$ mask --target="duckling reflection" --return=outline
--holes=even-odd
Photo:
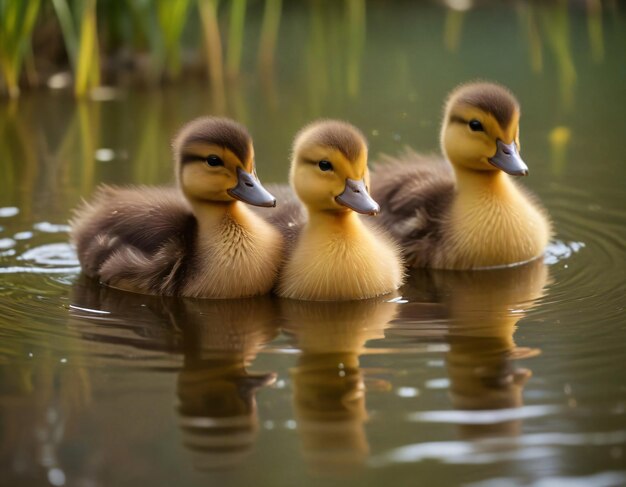
[[[258,389],[275,382],[276,373],[249,373],[247,369],[263,345],[275,337],[278,331],[275,309],[272,300],[266,297],[231,301],[182,301],[172,315],[173,319],[183,331],[184,365],[178,377],[177,391],[179,403],[178,408],[184,444],[193,452],[194,466],[201,470],[232,467],[242,462],[251,451],[258,432],[258,421],[255,395]]]
[[[139,340],[141,350],[165,350],[183,353],[183,363],[177,379],[177,387],[179,422],[184,444],[192,453],[194,467],[201,470],[232,467],[242,462],[251,451],[258,432],[258,424],[255,394],[258,389],[273,382],[275,373],[249,373],[247,368],[255,358],[260,348],[278,333],[275,303],[270,297],[262,297],[232,300],[211,300],[177,299],[128,293],[102,286],[90,279],[81,281],[73,297],[74,308],[108,311],[106,330],[97,332],[91,327],[88,337],[98,341],[98,352],[104,345],[136,343],[128,340],[127,333],[118,330],[126,328],[151,339]],[[152,333],[144,331],[150,327],[150,322],[157,330]],[[112,320],[118,321],[117,326],[112,326]]]
[[[445,360],[450,382],[450,395],[454,408],[461,410],[493,410],[523,407],[523,388],[531,373],[529,369],[516,367],[512,360],[538,355],[538,350],[516,347],[513,337],[518,323],[543,295],[548,279],[548,271],[542,260],[537,260],[526,265],[475,272],[437,272],[432,275],[436,288],[441,295],[449,316],[445,338],[450,348]],[[470,438],[498,435],[516,435],[520,433],[521,420],[513,420],[496,423],[461,426],[461,435]]]
[[[294,335],[298,347],[302,352],[296,367],[291,370],[294,393],[293,400],[303,454],[311,469],[318,473],[338,473],[362,465],[370,452],[364,429],[364,423],[367,418],[363,372],[359,365],[359,356],[368,340],[383,338],[385,328],[395,315],[397,304],[378,299],[347,302],[310,302],[286,300],[281,301],[282,314],[288,322],[286,331]]]

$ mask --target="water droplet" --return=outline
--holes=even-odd
[[[26,240],[32,238],[33,234],[33,232],[27,231],[23,231],[25,232],[19,232],[17,233],[12,237],[16,240]]]
[[[419,391],[417,388],[409,387],[401,387],[397,389],[396,394],[400,397],[409,398],[416,397],[419,395]]]
[[[115,156],[115,152],[112,149],[108,148],[100,148],[95,151],[95,159],[101,162],[108,162],[113,160]]]
[[[16,207],[4,207],[0,208],[0,217],[11,217],[16,215],[19,213],[19,209]]]
[[[448,378],[436,378],[438,379],[433,379],[426,381],[425,386],[430,389],[445,389],[449,387],[450,383]]]
[[[40,222],[33,225],[33,229],[46,233],[64,233],[69,232],[70,228],[68,225],[62,224],[54,224],[47,222]]]
[[[15,246],[16,242],[13,239],[9,238],[3,238],[1,239],[0,240],[0,249],[2,250],[9,249]]]
[[[64,473],[61,469],[57,468],[53,468],[48,471],[48,480],[52,485],[57,486],[61,486],[65,485],[66,481],[66,477]]]
[[[27,260],[32,261],[38,264],[48,265],[71,266],[75,266],[79,265],[75,252],[72,246],[66,243],[59,243],[43,245],[27,250],[17,259],[22,260]]]

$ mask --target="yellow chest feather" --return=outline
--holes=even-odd
[[[215,298],[238,298],[268,293],[275,283],[282,255],[282,240],[277,231],[264,221],[249,214],[246,218],[235,218],[226,215],[214,232],[199,235],[197,268],[195,277],[186,285],[184,295],[189,296]]]
[[[547,218],[511,183],[505,190],[487,189],[457,196],[449,219],[444,226],[444,234],[442,238],[447,244],[438,249],[436,267],[452,269],[465,269],[491,267],[528,261],[541,255],[549,241],[551,230]]]
[[[300,236],[290,259],[286,264],[279,279],[278,294],[284,297],[296,299],[321,301],[363,299],[390,293],[401,285],[403,277],[402,265],[395,246],[382,237],[369,230],[356,217],[338,228],[307,225]]]

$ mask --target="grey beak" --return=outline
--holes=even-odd
[[[363,214],[375,215],[380,211],[380,207],[377,202],[372,199],[367,190],[363,180],[358,180],[358,181],[347,178],[345,188],[343,192],[335,198],[336,202],[357,212]]]
[[[501,139],[496,140],[497,150],[495,155],[488,159],[490,163],[508,174],[516,176],[528,176],[528,168],[519,155],[515,141],[510,144],[505,144]]]
[[[268,207],[276,207],[276,198],[263,187],[253,174],[249,173],[238,167],[237,169],[238,183],[234,188],[227,190],[227,193],[231,196],[236,199],[255,206]]]

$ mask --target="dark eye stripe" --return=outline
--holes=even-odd
[[[457,123],[466,124],[468,123],[467,120],[466,120],[461,117],[457,115],[451,115],[449,121],[451,123]]]
[[[198,162],[205,162],[206,158],[202,156],[194,154],[183,154],[181,159],[181,163]]]

